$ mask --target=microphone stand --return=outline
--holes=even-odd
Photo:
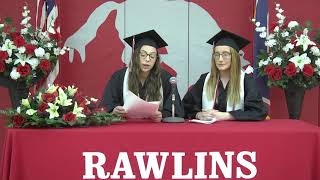
[[[164,122],[169,122],[167,123],[174,122],[184,122],[184,118],[178,117],[175,116],[175,98],[176,82],[175,77],[171,77],[173,78],[175,78],[171,80],[171,78],[170,78],[170,82],[172,86],[171,96],[172,104],[171,109],[172,107],[172,115],[171,117],[167,117],[162,120]]]

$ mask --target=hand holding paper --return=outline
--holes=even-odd
[[[124,105],[123,107],[126,111],[128,113],[125,115],[129,118],[148,118],[152,116],[157,110],[158,112],[160,102],[158,101],[151,102],[147,102],[143,100],[130,91],[129,91],[125,99]]]

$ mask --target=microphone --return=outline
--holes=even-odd
[[[172,108],[172,115],[171,117],[167,117],[163,119],[163,122],[184,122],[184,119],[179,117],[175,117],[175,101],[176,99],[175,94],[177,83],[176,77],[171,77],[169,80],[169,81],[171,85],[171,98],[172,106],[171,104]]]

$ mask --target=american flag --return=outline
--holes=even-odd
[[[49,29],[49,25],[50,23],[54,24],[54,27],[56,31],[60,33],[60,19],[58,15],[58,4],[59,4],[58,0],[37,0],[37,7],[36,20],[36,24],[37,28],[43,31],[48,31]],[[57,61],[57,63],[53,70],[48,76],[44,85],[53,84],[59,72],[59,61]]]
[[[259,37],[259,33],[255,32],[254,37],[254,50],[253,48],[254,56],[254,70],[255,68],[254,74],[256,78],[256,81],[263,98],[263,100],[266,104],[270,105],[269,93],[269,89],[267,85],[267,77],[258,77],[258,60],[257,55],[258,57],[259,50],[267,50],[266,46],[264,44],[265,40]],[[263,26],[267,28],[268,31],[268,15],[269,17],[268,8],[268,0],[255,0],[254,11],[254,17],[256,21],[261,23],[262,24],[259,26]]]

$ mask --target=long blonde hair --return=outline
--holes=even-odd
[[[238,53],[234,48],[230,47],[231,57],[230,78],[227,93],[227,101],[229,102],[231,106],[235,106],[240,100],[240,80],[241,66],[240,57]],[[208,83],[206,87],[207,97],[209,100],[213,100],[216,86],[219,76],[219,71],[217,68],[213,53],[211,63],[212,61],[210,79],[209,77]],[[213,52],[215,52],[215,48],[214,47]]]

